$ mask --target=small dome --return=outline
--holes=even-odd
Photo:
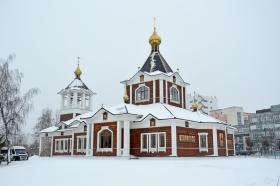
[[[149,39],[149,43],[152,45],[160,45],[161,43],[161,39],[159,35],[157,33],[155,28],[154,27],[154,32],[153,33],[150,37]]]
[[[82,73],[81,68],[80,70],[79,63],[75,71],[74,72],[76,76],[77,80],[78,78],[79,80]]]
[[[198,104],[197,103],[193,103],[192,106],[193,111],[197,111],[198,109]]]

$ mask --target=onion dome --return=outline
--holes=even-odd
[[[80,79],[80,77],[82,73],[81,68],[80,70],[79,63],[78,65],[75,71],[74,71],[76,78],[76,79]]]
[[[149,43],[153,46],[155,45],[159,46],[161,43],[161,39],[159,35],[157,34],[156,29],[154,26],[154,31],[152,35],[151,35],[149,39]]]
[[[196,112],[198,109],[198,104],[194,102],[192,105],[193,112]]]

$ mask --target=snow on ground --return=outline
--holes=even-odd
[[[4,162],[0,167],[0,185],[21,186],[106,186],[112,185],[121,186],[140,186],[149,185],[172,186],[176,185],[181,186],[258,186],[277,186],[277,180],[280,175],[280,160],[263,158],[245,157],[219,157],[213,158],[209,157],[199,158],[146,158],[135,160],[112,158],[74,157],[54,157],[50,158],[44,157],[33,157],[26,161],[13,162],[7,167]]]

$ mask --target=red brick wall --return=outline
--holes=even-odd
[[[231,145],[228,143],[228,155],[230,156],[234,155],[234,147],[233,134],[227,134],[227,139],[228,141],[231,140],[232,141],[232,145]]]
[[[93,151],[93,155],[96,156],[116,156],[117,138],[117,122],[107,122],[105,123],[96,123],[95,122],[93,131],[94,135]],[[97,152],[97,134],[101,129],[102,126],[108,126],[108,127],[113,133],[113,151],[111,152]]]
[[[77,137],[80,136],[85,136],[86,134],[86,132],[83,132],[79,133],[74,133],[74,143],[73,154],[76,155],[85,155],[85,153],[79,152],[77,152]]]
[[[168,96],[167,94],[168,100],[168,104],[170,104],[170,105],[182,108],[182,87],[173,83],[169,82],[167,82],[167,92]],[[177,88],[179,92],[180,102],[181,103],[176,103],[171,101],[170,98],[170,89],[172,85],[176,85]]]
[[[130,103],[131,99],[130,94],[130,85],[127,85],[126,88],[126,94],[128,95],[129,99],[127,103]]]
[[[70,140],[72,139],[72,135],[66,135],[64,136],[55,136],[54,135],[53,140],[52,155],[71,155],[71,153]],[[58,153],[60,152],[55,152],[55,139],[68,139],[68,152]]]
[[[60,123],[62,121],[66,121],[72,119],[73,117],[73,113],[69,113],[71,114],[64,114],[60,115]]]
[[[212,155],[213,153],[213,137],[212,130],[210,129],[196,129],[181,127],[177,127],[177,155],[180,156],[197,156]],[[198,133],[202,133],[200,132],[204,132],[208,133],[208,152],[199,152],[199,138]],[[180,142],[179,139],[179,135],[182,134],[187,134],[194,135],[195,137],[195,141],[194,143]]]
[[[226,146],[225,136],[225,132],[222,130],[217,130],[217,135],[218,149],[218,155],[221,156],[226,156],[226,147],[225,144]],[[222,133],[223,133],[224,137],[223,144],[224,142],[224,146],[222,146],[219,139],[219,134]]]
[[[131,155],[140,156],[167,156],[171,155],[171,127],[155,127],[151,128],[133,129],[130,130],[130,143],[131,141],[130,149],[130,153]],[[166,132],[166,152],[156,152],[152,153],[146,152],[141,152],[141,133],[153,133],[156,132]]]
[[[155,94],[156,98],[156,103],[159,103],[160,101],[160,87],[159,80],[156,80],[155,82],[156,90],[156,94],[155,92],[156,96]]]
[[[149,81],[144,83],[145,84],[148,88],[149,86],[150,92],[150,97],[149,101],[141,102],[136,103],[135,100],[136,94],[135,96],[135,91],[139,86],[140,84],[144,84],[142,83],[137,84],[133,84],[132,87],[132,104],[141,105],[152,104],[153,102],[154,95],[153,94],[153,81]]]

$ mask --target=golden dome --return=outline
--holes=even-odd
[[[154,28],[154,32],[153,33],[150,37],[149,39],[149,43],[152,45],[160,45],[161,43],[161,39],[159,35],[157,34],[156,29],[157,28]]]
[[[198,107],[198,104],[197,103],[193,103],[192,106],[193,111],[197,111]]]
[[[123,98],[124,102],[127,103],[129,102],[129,96],[128,95],[124,95]]]
[[[78,78],[79,80],[82,73],[81,68],[80,70],[79,63],[75,71],[74,72],[76,76],[77,80]]]

